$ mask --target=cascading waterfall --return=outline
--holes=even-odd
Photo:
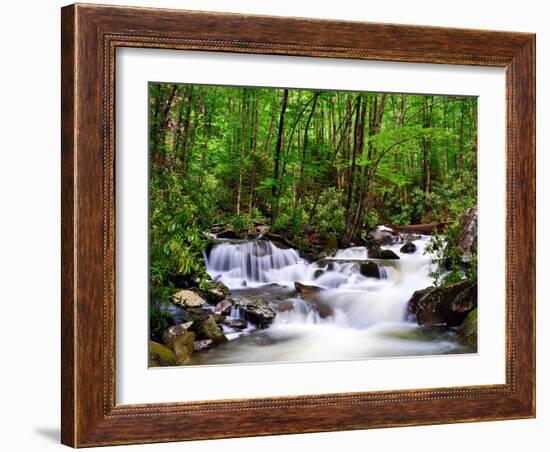
[[[283,284],[296,281],[300,281],[308,270],[309,265],[301,258],[296,250],[290,248],[284,249],[267,240],[254,240],[250,241],[219,243],[212,248],[206,260],[206,268],[211,277],[221,281],[230,288],[255,287],[262,284],[273,283]]]
[[[355,359],[383,356],[402,356],[451,353],[459,349],[454,333],[422,329],[417,324],[406,319],[407,302],[415,291],[432,285],[431,256],[424,252],[430,236],[422,236],[415,240],[416,252],[407,255],[399,251],[403,243],[381,247],[391,250],[399,256],[399,260],[381,260],[369,259],[365,247],[353,247],[337,251],[333,257],[313,263],[303,259],[296,250],[282,247],[268,240],[230,241],[218,241],[205,257],[207,271],[212,278],[221,281],[229,287],[233,297],[259,298],[267,302],[277,313],[273,322],[267,329],[256,329],[251,325],[243,332],[227,331],[230,342],[199,356],[201,364],[207,364],[326,360],[331,359]],[[378,265],[380,278],[365,276],[361,271],[361,264],[372,261]],[[294,286],[296,282],[314,287],[315,300],[297,292]],[[241,317],[241,312],[233,307],[230,317]],[[321,315],[319,303],[324,307],[325,315]]]
[[[424,252],[430,236],[422,236],[414,240],[417,250],[411,254],[400,253],[402,243],[383,247],[392,251],[399,256],[399,260],[383,260],[369,259],[365,247],[353,247],[337,251],[334,256],[314,263],[301,258],[296,250],[282,247],[270,241],[260,239],[244,241],[217,241],[205,257],[207,271],[212,278],[221,281],[229,287],[233,298],[262,299],[277,312],[274,322],[267,329],[256,329],[251,323],[245,330],[237,331],[225,328],[229,342],[197,356],[198,364],[210,364],[357,359],[373,357],[428,355],[459,352],[461,347],[453,331],[423,328],[406,319],[407,303],[414,291],[430,286],[433,282],[430,272],[432,257]],[[376,262],[380,278],[365,276],[361,271],[361,264]],[[294,287],[296,282],[313,287],[313,295],[298,293]],[[240,309],[233,307],[229,316],[242,318]],[[323,305],[324,316],[318,306]]]
[[[337,251],[334,257],[318,262],[310,263],[300,257],[296,249],[282,248],[268,240],[257,240],[219,243],[213,246],[207,257],[207,270],[211,277],[224,283],[232,290],[240,290],[274,284],[293,289],[295,281],[323,289],[318,296],[327,305],[332,307],[332,315],[322,321],[358,328],[362,328],[381,322],[401,321],[404,317],[407,302],[414,291],[429,286],[432,282],[429,272],[431,259],[423,253],[428,237],[423,237],[417,241],[417,250],[413,255],[399,252],[399,245],[386,247],[399,255],[400,260],[376,260],[368,259],[366,247],[355,247]],[[277,322],[294,323],[320,323],[319,317],[311,314],[316,309],[311,304],[305,303],[297,296],[289,298],[295,308],[277,317]],[[380,278],[366,277],[360,271],[360,263],[370,261],[378,262]]]

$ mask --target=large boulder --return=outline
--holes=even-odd
[[[239,311],[243,318],[260,328],[264,328],[271,324],[277,313],[269,306],[268,302],[259,298],[240,298],[235,300],[234,301],[234,305]]]
[[[193,350],[194,352],[198,352],[210,349],[214,344],[213,340],[209,339],[202,339],[204,340],[199,340],[194,342],[193,346]]]
[[[188,332],[193,323],[194,322],[186,322],[184,323],[178,324],[170,327],[164,331],[163,336],[163,342],[169,346],[178,336]]]
[[[372,259],[377,259],[396,260],[400,259],[399,256],[392,251],[390,250],[383,250],[379,247],[381,246],[373,245],[368,248],[368,257]]]
[[[226,298],[215,305],[214,310],[215,314],[227,315],[229,314],[233,305],[230,299]]]
[[[179,367],[184,364],[189,364],[193,355],[193,345],[195,341],[195,334],[190,331],[186,332],[178,336],[170,343],[170,347],[174,350],[174,355],[176,355],[176,363]]]
[[[153,341],[149,341],[149,367],[170,366],[176,365],[176,357],[173,351],[169,348],[163,345]]]
[[[210,281],[206,283],[203,291],[206,297],[208,302],[212,304],[216,304],[224,299],[229,296],[230,292],[226,285],[219,281]]]
[[[415,244],[410,241],[408,241],[400,248],[400,252],[402,253],[409,254],[415,253],[417,248]]]
[[[171,300],[173,303],[183,308],[187,308],[200,307],[207,301],[194,291],[185,289],[178,292],[172,295]]]
[[[224,334],[222,330],[217,324],[215,320],[211,315],[207,319],[203,320],[198,320],[194,322],[190,328],[190,330],[196,333],[197,339],[210,339],[216,344],[224,342],[227,342],[227,338]]]
[[[477,283],[472,284],[470,281],[466,280],[438,287],[431,287],[417,291],[413,295],[409,302],[408,307],[409,311],[415,315],[419,325],[438,325],[457,326],[461,324],[469,312],[477,306]]]
[[[367,241],[373,241],[383,245],[391,245],[400,242],[400,235],[396,232],[387,228],[382,229],[378,228],[373,230],[368,234]]]
[[[458,332],[464,344],[470,348],[477,350],[478,328],[478,324],[477,307],[468,314],[458,329]]]
[[[330,304],[326,303],[321,295],[325,290],[317,286],[307,285],[297,282],[295,282],[294,285],[296,289],[299,293],[302,299],[303,299],[315,307],[319,314],[321,318],[325,318],[330,316],[333,314],[333,310]]]
[[[171,342],[170,345],[176,357],[176,364],[179,365],[189,364],[191,360],[193,354],[195,338],[195,333],[188,331],[178,336]]]
[[[451,240],[447,243],[446,248],[458,250],[461,253],[463,262],[471,262],[472,254],[477,252],[478,215],[476,206],[467,210],[462,217],[460,221],[459,230],[458,234]]]
[[[380,279],[381,275],[379,265],[374,262],[370,261],[366,262],[362,262],[359,266],[359,271],[363,276],[375,278]]]
[[[188,308],[184,309],[177,307],[176,313],[174,317],[177,318],[178,323],[182,323],[198,321],[203,321],[207,319],[211,314],[211,312],[204,309],[200,307],[194,308]]]
[[[241,330],[247,328],[248,324],[247,320],[235,318],[225,318],[222,322],[222,324],[236,330]]]

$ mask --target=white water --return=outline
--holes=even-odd
[[[413,322],[406,320],[407,303],[415,291],[432,285],[433,280],[430,276],[431,256],[424,252],[430,236],[422,236],[413,242],[418,249],[412,255],[399,252],[402,243],[381,247],[394,251],[400,260],[378,260],[368,259],[366,247],[355,247],[338,250],[334,256],[318,263],[305,261],[295,249],[284,249],[271,242],[263,240],[218,243],[212,248],[207,258],[207,271],[211,277],[226,284],[234,294],[251,295],[265,299],[278,312],[274,322],[265,330],[248,329],[245,333],[231,335],[231,342],[212,350],[199,359],[200,363],[208,364],[250,362],[301,361],[336,359],[354,359],[370,357],[436,354],[457,352],[458,346],[451,333],[422,330]],[[323,289],[316,297],[332,310],[327,317],[322,318],[314,305],[301,297],[294,289],[295,281]],[[381,278],[365,277],[359,271],[360,263],[370,260],[379,264]],[[285,303],[285,309],[281,309],[281,302]],[[235,309],[231,314],[237,316]]]

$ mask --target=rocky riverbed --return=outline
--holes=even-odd
[[[427,355],[476,352],[477,343],[477,285],[467,280],[437,287],[433,286],[433,256],[425,250],[431,236],[408,231],[399,232],[386,227],[380,227],[371,234],[369,245],[330,250],[314,257],[301,254],[298,250],[272,236],[268,240],[263,236],[250,239],[227,235],[213,236],[213,242],[205,252],[207,271],[212,280],[201,287],[185,276],[173,277],[174,284],[180,286],[170,297],[171,326],[160,336],[150,340],[150,366],[170,366],[194,364],[228,364],[251,362],[283,362]]]

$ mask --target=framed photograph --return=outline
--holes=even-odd
[[[524,418],[535,417],[535,38],[534,34],[76,4],[62,8],[62,443],[77,447]]]

